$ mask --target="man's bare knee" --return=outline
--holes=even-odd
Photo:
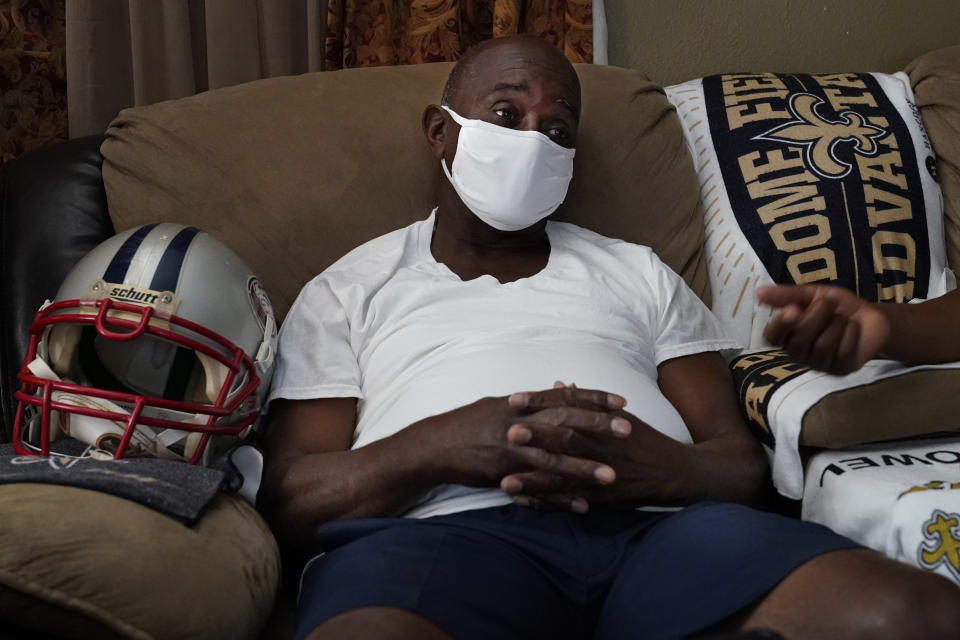
[[[308,636],[308,640],[365,640],[372,638],[387,640],[450,640],[450,636],[444,632],[433,623],[414,613],[403,609],[390,607],[364,607],[347,611],[330,618],[317,628]]]
[[[955,635],[960,627],[960,587],[942,576],[924,571],[917,570],[909,572],[899,584],[889,586],[883,595],[885,599],[874,602],[875,616],[885,618],[885,624],[887,637],[905,638],[925,638],[948,637]]]
[[[775,629],[792,639],[832,637],[919,639],[954,633],[960,623],[960,589],[946,579],[889,559],[871,551],[861,549],[832,552],[813,559],[792,572],[740,621],[742,628],[763,627]]]

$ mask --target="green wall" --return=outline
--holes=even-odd
[[[660,84],[670,84],[713,73],[736,71],[826,72],[835,71],[897,71],[920,53],[960,43],[960,0],[715,0],[606,0],[610,64],[640,69]]]

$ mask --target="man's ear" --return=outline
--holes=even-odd
[[[439,105],[431,104],[426,107],[423,113],[422,120],[422,126],[428,146],[435,158],[442,159],[444,156],[450,129],[447,125],[447,119],[444,114],[443,110]]]

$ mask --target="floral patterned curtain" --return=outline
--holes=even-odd
[[[15,157],[24,151],[67,138],[66,78],[64,61],[65,41],[65,0],[0,0],[0,164]]]
[[[369,66],[393,65],[456,60],[470,46],[482,40],[514,33],[533,33],[558,46],[571,62],[593,62],[592,0],[326,0],[328,4],[325,39],[324,70]]]
[[[73,8],[74,86],[83,88],[85,100],[73,101],[71,119],[89,124],[71,131],[75,135],[99,132],[118,109],[134,104],[134,93],[149,97],[141,103],[187,95],[181,90],[171,93],[166,85],[182,71],[189,76],[187,84],[199,90],[270,76],[314,70],[455,60],[470,46],[482,40],[512,33],[533,33],[556,45],[573,62],[593,62],[593,0],[256,0],[252,3],[236,3],[246,11],[232,11],[233,0],[170,0],[108,4],[100,0],[69,0]],[[67,50],[66,0],[0,0],[0,164],[30,150],[68,137],[66,54]],[[132,27],[139,25],[138,33],[163,33],[169,41],[190,42],[196,34],[216,35],[219,41],[194,44],[206,53],[207,73],[212,67],[212,51],[254,61],[255,73],[236,73],[196,83],[194,64],[182,55],[188,69],[163,64],[168,73],[162,77],[116,77],[115,68],[135,68],[131,60],[134,48],[153,65],[170,50],[150,46],[165,42],[154,37],[140,44],[133,36]],[[168,2],[199,8],[198,14],[183,12],[183,21],[157,22]],[[221,23],[235,18],[238,23],[231,29]],[[253,43],[239,35],[253,33]],[[272,41],[256,43],[268,33]],[[84,46],[87,41],[98,43],[94,49]],[[133,91],[134,80],[145,86]],[[119,103],[114,97],[130,95]],[[103,16],[112,20],[107,27]]]

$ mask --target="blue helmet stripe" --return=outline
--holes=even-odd
[[[142,226],[128,237],[114,255],[103,276],[104,281],[112,283],[122,284],[125,278],[133,257],[148,234],[158,225],[154,223]]]
[[[193,227],[188,227],[183,229],[173,238],[161,257],[149,288],[155,291],[175,291],[185,255],[188,248],[199,230]]]

